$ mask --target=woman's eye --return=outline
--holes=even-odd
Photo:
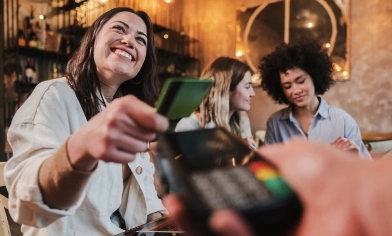
[[[283,86],[284,89],[287,90],[291,88],[291,86]]]
[[[297,82],[300,84],[303,84],[305,80],[301,80]]]
[[[121,26],[114,26],[112,27],[118,31],[122,32],[123,34],[125,31],[125,29]]]
[[[136,39],[144,45],[146,45],[146,41],[143,37],[139,37]]]

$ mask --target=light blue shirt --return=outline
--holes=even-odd
[[[362,140],[359,127],[353,118],[347,113],[341,109],[327,104],[325,100],[318,96],[320,103],[319,108],[314,116],[313,116],[311,125],[310,125],[307,138],[306,136],[292,112],[292,107],[290,106],[275,113],[268,119],[266,133],[265,144],[270,144],[284,142],[293,137],[302,137],[310,141],[314,141],[328,143],[328,144],[334,142],[339,137],[350,139],[359,147],[360,151],[361,157],[365,159],[372,159]]]

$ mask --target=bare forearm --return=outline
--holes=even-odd
[[[39,184],[43,197],[44,202],[50,207],[58,209],[67,209],[75,204],[82,193],[90,177],[93,172],[75,170],[70,163],[67,153],[66,146],[66,142],[51,157],[44,161],[39,171]]]

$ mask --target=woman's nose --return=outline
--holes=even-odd
[[[253,87],[251,87],[250,95],[251,97],[255,96],[255,93]]]
[[[126,35],[122,38],[121,42],[125,44],[125,45],[129,47],[133,47],[134,45],[134,43],[131,36],[130,35]]]
[[[301,87],[297,85],[293,85],[294,93],[297,94],[302,92],[302,91]]]

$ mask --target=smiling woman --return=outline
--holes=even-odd
[[[87,118],[99,111],[99,101],[102,105],[102,96],[95,96],[96,91],[103,92],[106,96],[114,98],[128,94],[132,94],[148,103],[149,105],[153,105],[158,95],[158,83],[156,71],[157,63],[155,53],[151,19],[145,13],[140,11],[135,14],[128,11],[113,12],[108,11],[112,13],[105,18],[99,17],[91,27],[96,30],[89,30],[83,39],[80,48],[90,48],[90,50],[79,50],[70,61],[68,66],[71,76],[67,78],[71,84],[78,84],[75,89],[78,97],[83,98],[88,98],[89,94],[93,94],[91,103],[95,105],[94,111],[85,110]],[[116,51],[131,55],[134,59],[132,61],[126,60],[121,60],[119,54],[114,52]],[[95,67],[97,68],[96,73],[88,76],[82,73],[88,73]],[[87,66],[86,70],[80,73],[79,69],[81,65]],[[81,81],[76,78],[82,76],[86,78]],[[135,86],[131,79],[138,82]],[[80,99],[82,104],[85,99]],[[115,8],[118,9],[127,9],[125,8]],[[90,64],[95,61],[94,65]]]
[[[203,71],[201,77],[214,79],[214,83],[209,93],[204,99],[197,110],[189,117],[181,119],[174,130],[178,131],[191,130],[203,128],[210,128],[216,126],[221,126],[228,129],[237,136],[243,138],[250,148],[256,149],[257,145],[252,136],[249,119],[247,115],[244,111],[250,110],[251,99],[255,94],[252,86],[251,75],[251,68],[237,59],[226,57],[219,57],[207,66]]]
[[[325,100],[321,97],[330,87],[335,82],[332,77],[333,69],[331,59],[318,43],[314,41],[305,41],[298,44],[292,45],[282,44],[276,48],[273,52],[262,58],[259,66],[263,80],[261,84],[263,89],[278,103],[288,105],[288,107],[277,112],[268,119],[265,143],[269,144],[289,141],[288,140],[293,137],[300,137],[312,141],[324,142],[344,151],[352,151],[358,154],[363,158],[370,158],[370,154],[365,147],[361,137],[359,128],[355,121],[351,116],[341,109],[328,105]]]
[[[135,78],[143,66],[147,52],[147,27],[143,20],[138,16],[129,12],[121,12],[116,15],[104,25],[98,34],[94,46],[93,46],[94,58],[97,68],[98,79],[105,86],[101,86],[101,90],[104,96],[113,97],[119,86],[127,80]],[[129,19],[126,23],[121,19]]]
[[[22,230],[25,235],[114,235],[157,218],[167,213],[156,193],[154,185],[154,168],[146,149],[147,143],[155,138],[156,132],[162,132],[168,128],[168,121],[156,113],[152,107],[157,97],[156,61],[151,20],[145,13],[127,8],[114,8],[100,16],[92,25],[83,37],[80,47],[69,61],[65,78],[54,79],[40,83],[15,115],[8,132],[8,138],[14,154],[5,167],[5,181],[9,191],[10,213],[15,221],[23,225]],[[135,84],[134,79],[141,82]]]

